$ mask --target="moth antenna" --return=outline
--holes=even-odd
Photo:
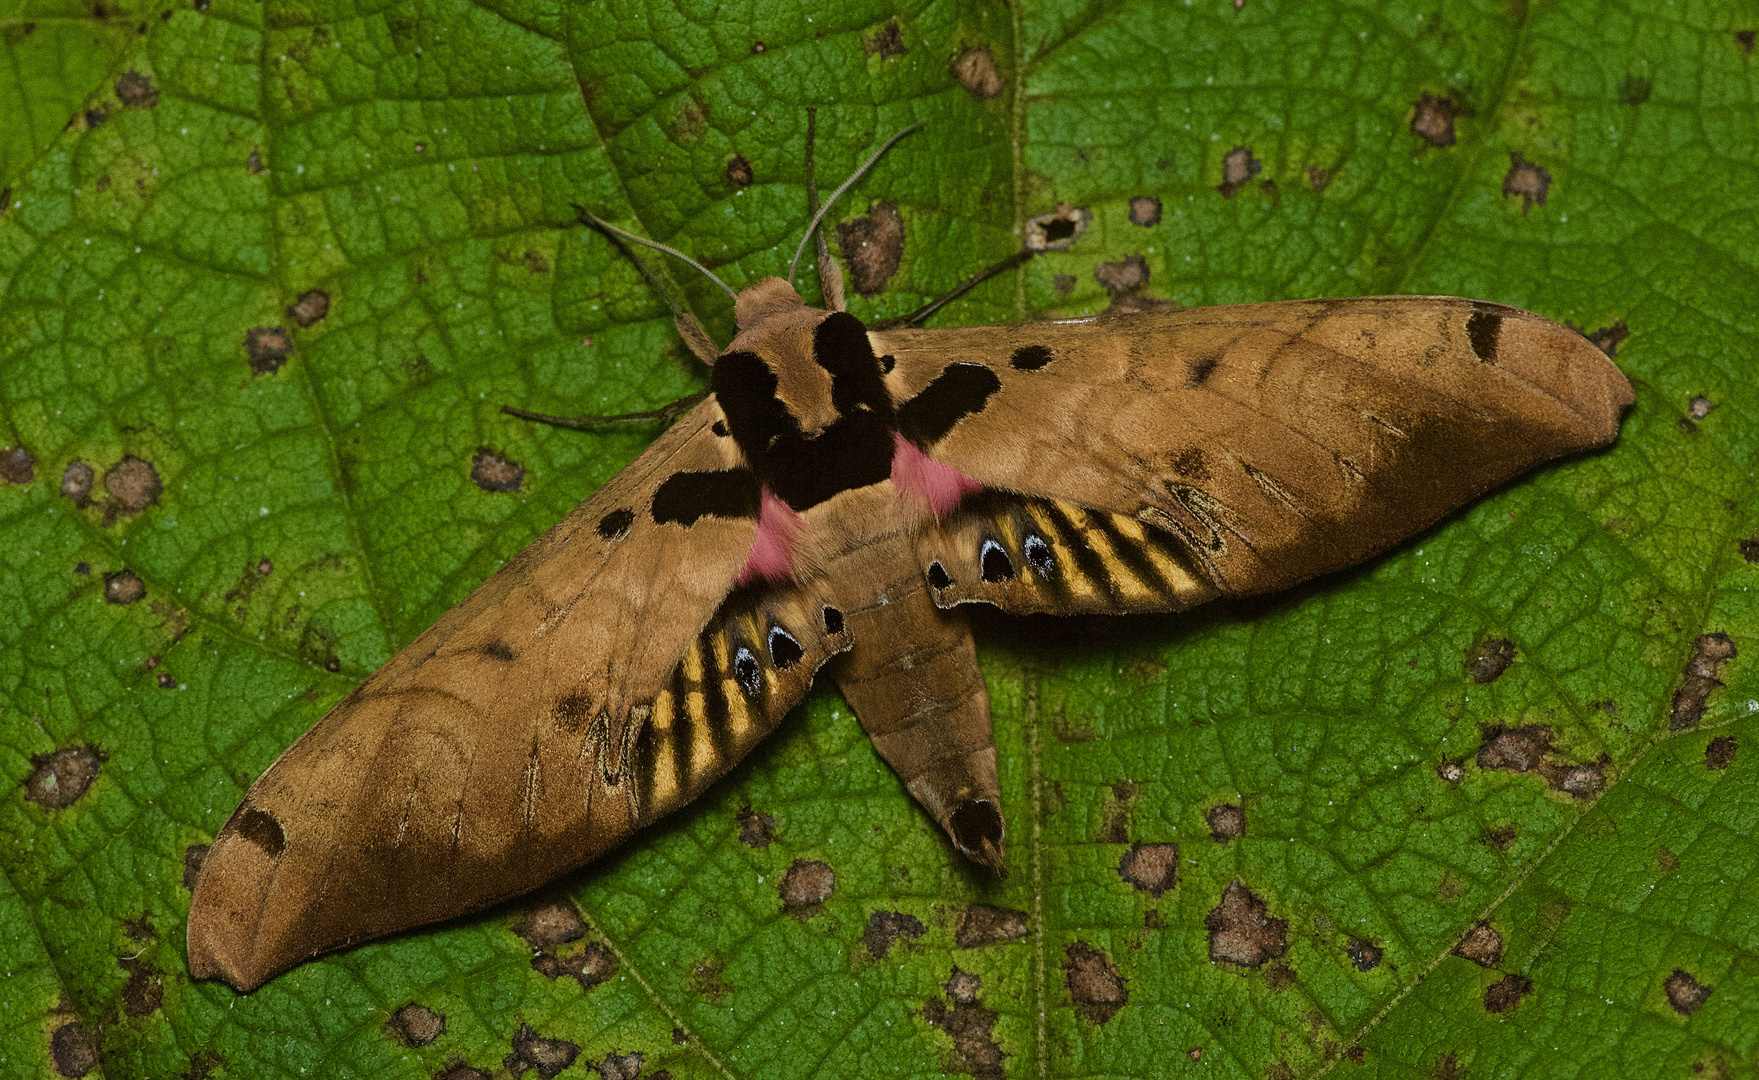
[[[693,394],[655,410],[604,416],[565,417],[535,412],[505,405],[500,408],[501,413],[528,420],[576,430],[587,430],[608,425],[649,423],[661,421],[671,422],[708,397],[707,391]]]
[[[614,226],[579,206],[574,207],[584,220],[594,227],[610,232],[626,240],[652,248],[673,256],[693,267],[711,280],[727,294],[729,298],[737,302],[737,293],[720,278],[697,261],[680,251],[667,245],[638,236]]]
[[[812,218],[790,264],[788,280],[792,283],[798,262],[814,232],[831,206],[863,175],[872,167],[879,157],[906,135],[921,127],[925,121],[918,121],[901,130],[874,151],[864,163],[841,185],[831,195]]]
[[[816,252],[820,281],[826,307],[833,311],[846,311],[846,305],[841,268],[830,257],[825,231],[821,229],[811,233],[816,242]],[[807,108],[808,126],[805,160],[805,178],[808,197],[809,220],[816,216],[819,210],[818,190],[816,186],[814,153],[816,130],[816,108]]]

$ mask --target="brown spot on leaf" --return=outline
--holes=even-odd
[[[211,845],[207,844],[192,844],[185,848],[183,863],[182,883],[185,890],[192,891],[199,878],[201,868]]]
[[[0,450],[0,482],[17,485],[28,485],[34,481],[33,456],[21,445]]]
[[[1059,273],[1052,276],[1052,288],[1061,294],[1067,294],[1073,291],[1077,281],[1076,277],[1071,274]]]
[[[1193,1063],[1197,1063],[1201,1061],[1203,1057],[1203,1050],[1200,1046],[1187,1049],[1186,1054],[1187,1059]]]
[[[1082,940],[1075,940],[1066,947],[1063,965],[1065,984],[1079,1014],[1095,1024],[1104,1024],[1124,1006],[1128,998],[1126,982],[1105,953]]]
[[[143,911],[140,916],[134,919],[125,920],[122,924],[125,933],[132,941],[141,942],[146,942],[156,937],[156,930],[152,923],[149,912]]]
[[[1483,997],[1483,1005],[1486,1011],[1496,1014],[1505,1013],[1514,1009],[1524,997],[1532,993],[1533,985],[1529,978],[1516,974],[1507,974],[1502,979],[1486,988]]]
[[[613,1049],[603,1061],[595,1067],[600,1074],[602,1080],[635,1080],[639,1077],[644,1058],[641,1052],[631,1052],[627,1054],[619,1054]]]
[[[471,478],[480,489],[491,492],[517,493],[521,488],[525,470],[523,466],[508,460],[486,447],[479,447],[472,459]]]
[[[1320,192],[1326,189],[1333,179],[1333,170],[1324,168],[1314,165],[1308,165],[1305,171],[1310,187],[1316,192]]]
[[[999,94],[1004,87],[990,49],[986,46],[964,51],[951,64],[952,74],[974,99],[980,101],[988,100]]]
[[[577,940],[586,934],[584,924],[575,907],[570,903],[559,899],[540,903],[528,910],[513,928],[514,933],[524,940],[529,947],[540,950],[553,949],[557,946]]]
[[[1176,887],[1178,870],[1178,845],[1171,843],[1136,843],[1126,850],[1119,862],[1118,873],[1123,880],[1157,898]]]
[[[543,1038],[528,1024],[521,1024],[512,1041],[512,1052],[504,1057],[503,1065],[516,1080],[528,1071],[536,1071],[542,1080],[549,1080],[573,1063],[579,1051],[576,1045],[565,1040]]]
[[[157,502],[162,492],[161,478],[152,464],[129,453],[115,466],[107,472],[104,478],[104,487],[122,512],[138,514]]]
[[[1168,300],[1133,293],[1115,297],[1104,311],[1105,315],[1133,314],[1148,312],[1166,312],[1179,309],[1179,305],[1176,301]]]
[[[1669,873],[1678,868],[1681,859],[1664,845],[1658,848],[1656,854],[1656,861],[1658,872],[1664,874]]]
[[[692,967],[691,978],[692,985],[695,991],[711,1001],[720,1002],[732,991],[732,987],[725,979],[725,963],[716,957],[699,961]]]
[[[1096,839],[1102,843],[1125,843],[1129,841],[1129,833],[1134,807],[1138,793],[1137,784],[1127,780],[1118,780],[1111,784],[1103,805],[1101,825]]]
[[[490,1080],[488,1074],[461,1061],[452,1061],[435,1076],[434,1080]]]
[[[1230,198],[1245,184],[1262,170],[1262,165],[1246,146],[1236,146],[1223,157],[1223,179],[1217,190],[1226,198]]]
[[[259,326],[248,330],[244,342],[250,368],[256,375],[268,375],[276,373],[285,363],[291,350],[291,342],[284,327]]]
[[[1145,258],[1139,252],[1116,262],[1104,262],[1097,265],[1093,272],[1094,277],[1108,292],[1115,296],[1135,291],[1147,283],[1150,277],[1150,268]]]
[[[1270,959],[1283,956],[1288,948],[1288,921],[1270,916],[1265,902],[1249,890],[1239,878],[1234,878],[1225,889],[1219,904],[1206,915],[1204,924],[1209,933],[1209,957],[1214,962],[1257,968]]]
[[[1524,773],[1540,768],[1552,738],[1552,731],[1547,725],[1527,725],[1510,728],[1494,725],[1483,729],[1484,742],[1476,756],[1479,768]]]
[[[1523,214],[1527,213],[1534,204],[1545,205],[1552,177],[1549,171],[1527,160],[1519,152],[1511,152],[1511,165],[1503,180],[1502,191],[1503,196],[1520,195],[1523,201]]]
[[[1515,645],[1505,638],[1491,637],[1480,643],[1468,654],[1465,665],[1466,674],[1480,685],[1494,682],[1514,663],[1517,653]]]
[[[80,1021],[71,1021],[61,1025],[53,1031],[50,1041],[50,1053],[53,1066],[60,1076],[70,1078],[85,1077],[97,1064],[97,1057],[90,1037]]]
[[[835,887],[835,873],[829,865],[821,861],[796,859],[785,874],[778,887],[784,910],[808,916],[818,913],[822,908],[822,904],[833,895]]]
[[[446,1017],[420,1004],[411,1002],[395,1010],[386,1026],[386,1034],[410,1048],[430,1045],[446,1031]]]
[[[1688,415],[1695,421],[1705,419],[1718,405],[1703,395],[1695,395],[1688,401]]]
[[[33,770],[25,781],[25,798],[49,809],[65,809],[83,796],[96,778],[107,755],[93,745],[77,745],[31,757]]]
[[[838,246],[849,266],[855,289],[860,296],[869,297],[879,294],[900,267],[904,238],[904,228],[896,203],[881,201],[870,204],[868,215],[838,225],[836,231]]]
[[[1228,841],[1244,834],[1246,827],[1246,821],[1243,809],[1240,805],[1223,803],[1211,808],[1205,816],[1212,837],[1217,843],[1225,845]]]
[[[761,55],[767,51],[767,44],[761,40],[757,40],[751,45],[750,49],[751,55]]]
[[[69,463],[64,470],[61,485],[61,493],[81,507],[90,503],[90,494],[94,485],[95,473],[91,466],[81,461],[76,460]]]
[[[1132,224],[1145,227],[1151,227],[1159,224],[1162,217],[1162,203],[1157,197],[1139,196],[1131,199],[1129,205],[1129,219]]]
[[[984,947],[1025,937],[1029,930],[1028,916],[1023,911],[975,904],[968,908],[956,931],[955,943],[958,948],[965,949]]]
[[[1459,1062],[1457,1054],[1453,1050],[1437,1057],[1431,1076],[1435,1080],[1464,1080],[1467,1074],[1464,1066]]]
[[[758,849],[767,848],[774,838],[775,828],[775,819],[769,814],[753,810],[748,802],[735,817],[739,827],[739,840],[749,848]]]
[[[295,303],[286,308],[286,315],[302,328],[309,327],[326,317],[330,308],[330,298],[328,293],[320,289],[310,289],[299,296]]]
[[[876,910],[870,915],[863,932],[862,940],[873,959],[878,960],[886,956],[894,942],[901,938],[912,939],[921,937],[926,931],[926,927],[915,916],[900,912]]]
[[[1364,939],[1352,938],[1346,949],[1346,954],[1357,971],[1366,972],[1373,970],[1381,964],[1384,956],[1384,949],[1376,946]]]
[[[1069,249],[1086,230],[1092,219],[1091,211],[1060,201],[1054,211],[1029,218],[1024,225],[1023,242],[1027,249],[1036,252]]]
[[[247,173],[254,176],[259,175],[265,170],[264,160],[260,147],[254,147],[247,156],[246,165]]]
[[[1750,54],[1754,52],[1756,43],[1759,39],[1759,31],[1748,29],[1734,32],[1735,40],[1742,50]]]
[[[870,56],[878,55],[882,61],[905,54],[909,51],[902,41],[901,27],[896,19],[890,19],[870,36],[863,35],[861,40],[864,51]]]
[[[1680,968],[1675,968],[1664,983],[1664,990],[1672,1008],[1681,1016],[1690,1016],[1703,1006],[1713,992],[1713,988],[1699,983],[1692,975]]]
[[[953,1041],[951,1058],[943,1059],[943,1071],[949,1074],[968,1073],[980,1080],[1004,1080],[1002,1062],[1006,1055],[991,1034],[999,1014],[982,1006],[976,997],[982,980],[955,967],[945,987],[952,1006],[934,997],[924,1004],[922,1016],[929,1023],[942,1029]]]
[[[164,990],[162,974],[141,958],[137,956],[119,958],[118,964],[130,974],[121,991],[125,1014],[133,1019],[146,1016],[158,1010],[162,1003]]]
[[[1487,968],[1493,968],[1502,962],[1504,946],[1503,936],[1489,922],[1480,922],[1473,926],[1454,948],[1454,954]]]
[[[1456,758],[1445,759],[1437,765],[1436,770],[1438,777],[1445,782],[1456,787],[1464,778],[1463,759]]]
[[[1450,97],[1424,92],[1418,100],[1412,104],[1409,124],[1412,134],[1422,138],[1432,147],[1448,147],[1456,144],[1455,119],[1460,113],[1460,107]]]
[[[1624,77],[1620,84],[1617,95],[1620,104],[1631,106],[1641,105],[1647,102],[1652,94],[1653,81],[1647,77],[1631,74]]]
[[[1738,741],[1730,736],[1717,736],[1708,743],[1705,750],[1705,767],[1711,770],[1721,770],[1726,768],[1734,761],[1738,748]]]
[[[226,1064],[226,1060],[212,1050],[203,1049],[197,1051],[190,1059],[189,1066],[182,1075],[181,1080],[207,1080],[217,1069]]]
[[[150,108],[159,104],[160,94],[158,87],[148,77],[132,69],[119,77],[115,85],[115,93],[123,106],[137,108]]]
[[[1436,894],[1438,899],[1446,903],[1452,903],[1468,893],[1470,887],[1467,882],[1451,871],[1445,871],[1437,887]]]
[[[1630,331],[1622,319],[1617,319],[1610,326],[1582,333],[1587,339],[1609,357],[1616,357],[1619,347],[1631,336]]]
[[[549,952],[541,953],[531,961],[531,968],[551,981],[564,977],[575,979],[583,991],[588,991],[610,979],[617,971],[617,962],[614,955],[601,944],[594,942],[588,944],[577,954],[559,955]]]
[[[741,155],[736,153],[729,157],[725,165],[725,174],[729,182],[737,188],[745,188],[751,186],[755,179],[751,163]]]
[[[1724,664],[1739,654],[1728,634],[1717,632],[1699,636],[1694,643],[1694,651],[1684,667],[1681,685],[1673,697],[1671,709],[1671,728],[1677,731],[1693,726],[1704,716],[1711,693],[1724,685],[1720,678]]]

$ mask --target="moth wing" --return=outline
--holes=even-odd
[[[943,605],[978,599],[1017,612],[1178,610],[1216,595],[1270,592],[1360,561],[1435,522],[1446,513],[1541,461],[1611,442],[1633,394],[1624,376],[1595,346],[1568,329],[1517,308],[1448,297],[1372,297],[1212,307],[1015,326],[873,332],[875,352],[896,358],[888,378],[904,433],[931,457],[986,489],[925,535],[921,557]]]
[[[732,442],[710,431],[721,412],[712,399],[696,407],[621,473],[412,642],[294,743],[255,783],[207,852],[192,900],[187,939],[192,975],[220,976],[245,991],[317,953],[477,909],[524,892],[606,851],[639,826],[680,804],[733,764],[804,695],[819,664],[848,647],[847,633],[825,631],[827,591],[814,582],[782,589],[735,588],[755,535],[756,481],[739,468]],[[778,626],[791,643],[778,664],[765,636]]]

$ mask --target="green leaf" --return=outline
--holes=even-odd
[[[1751,12],[1738,5],[1232,3],[556,6],[426,0],[380,8],[201,0],[165,9],[20,7],[0,20],[0,450],[0,932],[6,940],[0,1070],[15,1076],[79,1072],[54,1033],[77,1021],[105,1077],[430,1077],[462,1064],[501,1077],[579,1052],[563,1073],[656,1076],[1307,1076],[1752,1075],[1759,1066],[1759,915],[1754,904],[1759,685],[1745,654],[1759,635],[1753,296],[1759,294],[1759,89]],[[705,385],[658,298],[572,204],[701,257],[735,287],[785,269],[803,223],[806,108],[817,107],[817,175],[828,189],[893,132],[922,120],[832,212],[846,223],[889,201],[904,222],[900,268],[852,309],[868,320],[904,313],[1017,248],[1024,221],[1066,202],[1093,215],[1077,244],[986,284],[936,318],[943,325],[1093,313],[1111,302],[1095,267],[1141,255],[1148,297],[1187,305],[1373,292],[1452,293],[1517,304],[1598,333],[1638,389],[1617,446],[1540,469],[1373,562],[1264,603],[1158,620],[978,620],[1010,821],[1009,874],[999,881],[957,858],[826,687],[704,799],[533,899],[309,963],[247,996],[186,976],[187,871],[256,775],[347,691],[640,451],[653,433],[572,434],[499,415],[503,402],[559,414],[653,409]],[[829,865],[836,883],[823,903],[785,911],[780,883],[800,860]],[[677,266],[666,268],[719,341],[732,331],[726,297]],[[558,944],[526,924],[535,904],[551,928],[579,917],[581,936]]]

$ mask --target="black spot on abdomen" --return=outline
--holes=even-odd
[[[1028,345],[1015,350],[1010,359],[1011,366],[1018,370],[1035,371],[1047,366],[1054,357],[1052,350],[1045,345]]]
[[[279,858],[285,848],[285,833],[279,821],[271,814],[253,806],[242,807],[234,823],[236,834],[257,846],[272,859]]]
[[[1478,359],[1489,364],[1496,364],[1498,340],[1503,319],[1501,315],[1483,305],[1475,305],[1466,327],[1471,346]]]
[[[947,368],[916,396],[899,407],[897,417],[900,431],[918,445],[926,446],[944,438],[962,418],[981,412],[986,407],[989,397],[1002,387],[999,377],[987,367],[973,363],[956,363]]]
[[[674,522],[689,527],[706,514],[726,518],[757,518],[761,503],[761,486],[756,476],[746,468],[729,470],[676,473],[664,481],[653,497],[652,512],[656,523]]]

